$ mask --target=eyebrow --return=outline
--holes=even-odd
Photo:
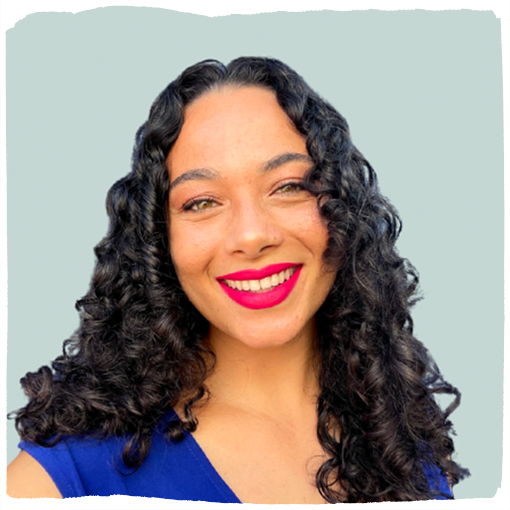
[[[200,168],[196,169],[190,170],[182,174],[170,183],[170,190],[179,184],[186,181],[195,180],[218,180],[219,176],[218,172],[207,168]]]
[[[285,153],[276,156],[272,158],[264,164],[262,168],[263,172],[267,172],[277,168],[289,162],[296,161],[300,161],[308,163],[313,165],[313,160],[307,155],[300,153]]]
[[[170,184],[170,190],[174,188],[182,182],[194,180],[220,180],[220,174],[215,170],[207,168],[199,168],[191,170],[185,172],[175,179]],[[263,164],[262,168],[262,172],[265,173],[275,169],[287,163],[294,161],[299,161],[313,164],[313,160],[307,155],[300,153],[283,153],[272,158]]]

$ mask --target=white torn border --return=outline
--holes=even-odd
[[[7,279],[6,146],[5,49],[5,32],[31,13],[42,12],[77,12],[110,6],[154,7],[208,16],[222,16],[232,14],[252,14],[283,11],[292,12],[328,10],[342,11],[371,9],[388,11],[397,10],[491,10],[501,19],[502,45],[505,137],[505,175],[509,165],[510,152],[509,133],[510,110],[509,101],[510,80],[509,73],[510,51],[510,2],[506,0],[330,0],[267,0],[251,1],[245,0],[229,1],[207,0],[160,0],[144,1],[112,0],[108,2],[96,0],[0,0],[0,67],[1,71],[0,90],[0,319],[0,408],[3,417],[7,414],[6,400]],[[5,496],[6,436],[6,419],[0,419],[0,444],[5,445],[0,450],[0,463],[2,475],[0,479],[0,503],[2,509],[82,509],[87,510],[190,509],[224,508],[224,504],[127,497],[129,496],[89,497],[61,500],[46,499],[28,500],[16,500]],[[432,509],[509,510],[510,503],[510,348],[505,345],[504,360],[504,407],[502,487],[492,499],[468,499],[452,501],[430,501],[406,503],[366,503],[363,507],[382,509]],[[505,270],[510,250],[509,235],[510,217],[505,207]],[[256,508],[303,508],[304,505],[256,505]],[[505,202],[509,195],[510,181],[505,178]],[[510,342],[508,325],[505,320],[505,344]],[[505,272],[505,296],[509,294],[510,285]],[[306,505],[306,508],[321,508],[317,505]],[[479,441],[483,441],[483,433],[481,429]]]

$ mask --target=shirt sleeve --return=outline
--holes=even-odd
[[[54,482],[63,498],[78,497],[86,495],[83,485],[73,459],[66,443],[62,441],[51,447],[44,447],[34,443],[24,441],[19,443],[19,447],[35,459],[45,470]]]

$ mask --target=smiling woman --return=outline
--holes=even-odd
[[[160,94],[137,135],[131,172],[113,186],[108,195],[109,232],[96,248],[97,264],[88,294],[76,303],[82,315],[78,333],[66,342],[64,355],[21,380],[30,402],[15,413],[22,451],[8,470],[8,493],[14,497],[69,497],[118,494],[216,502],[303,503],[390,501],[452,498],[450,487],[467,473],[450,458],[453,451],[448,415],[458,404],[459,392],[444,381],[423,345],[414,338],[409,310],[416,300],[417,278],[413,267],[395,251],[400,225],[395,209],[380,195],[374,170],[352,144],[345,119],[308,87],[301,77],[278,60],[242,57],[226,66],[209,60],[189,68]],[[443,392],[458,396],[449,409],[442,411],[432,395]]]

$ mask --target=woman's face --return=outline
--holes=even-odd
[[[307,152],[304,139],[278,104],[274,93],[258,87],[224,88],[206,93],[186,108],[182,130],[167,159],[171,185],[169,197],[170,220],[169,225],[171,255],[182,287],[199,312],[211,323],[211,335],[226,335],[251,347],[257,348],[281,345],[313,332],[315,314],[329,293],[335,277],[335,272],[323,269],[322,255],[327,245],[328,232],[318,212],[316,199],[299,186],[312,162]]]

